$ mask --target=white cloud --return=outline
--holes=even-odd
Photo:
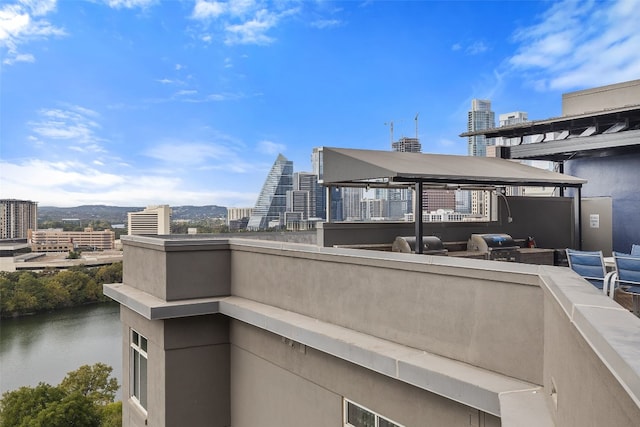
[[[217,22],[216,28],[222,28],[224,35],[223,39],[226,45],[247,44],[267,45],[272,43],[275,39],[268,33],[279,24],[282,18],[299,13],[299,8],[281,8],[288,3],[275,3],[272,10],[265,8],[262,2],[251,0],[231,0],[227,2],[197,0],[192,11],[191,18],[202,23],[205,32],[198,38],[209,44],[215,37],[209,32],[209,27],[213,21]]]
[[[106,2],[109,7],[117,9],[129,9],[140,8],[144,9],[156,3],[156,0],[107,0]]]
[[[519,45],[517,52],[508,61],[513,70],[526,76],[532,84],[541,90],[564,90],[582,87],[590,87],[640,78],[640,3],[636,0],[619,0],[610,2],[587,1],[583,2],[565,1],[553,4],[548,11],[541,16],[536,24],[518,30],[514,35],[514,39]]]
[[[62,148],[55,145],[56,141],[65,142],[64,148],[81,153],[105,153],[102,143],[106,141],[97,134],[101,127],[97,121],[100,117],[97,112],[80,106],[66,106],[65,108],[43,109],[38,112],[38,119],[27,123],[33,133],[27,138],[39,145],[47,143],[58,151]]]
[[[278,16],[264,9],[257,12],[253,19],[239,24],[230,25],[226,26],[227,36],[224,43],[231,45],[236,44],[253,44],[264,45],[272,43],[275,39],[265,34],[278,23]]]
[[[191,166],[203,164],[210,160],[219,159],[224,156],[226,149],[222,147],[213,144],[199,143],[185,143],[178,141],[172,141],[156,145],[145,151],[145,155],[165,163],[183,166]]]
[[[52,0],[24,0],[17,3],[0,6],[0,48],[6,52],[3,64],[10,65],[20,62],[35,62],[33,54],[21,52],[20,47],[32,41],[67,35],[64,29],[56,27],[44,19],[37,18],[55,10],[56,2]]]
[[[165,166],[173,169],[221,170],[241,173],[252,172],[255,168],[244,160],[238,155],[236,146],[240,144],[229,137],[222,134],[218,134],[212,138],[220,142],[187,142],[176,140],[169,140],[161,142],[146,150],[143,154],[159,161]]]
[[[475,42],[474,42],[466,48],[465,52],[470,55],[476,55],[484,52],[488,50],[488,46],[483,42],[481,41],[477,41]]]
[[[26,62],[31,63],[35,62],[35,57],[31,54],[16,54],[13,56],[11,56],[7,58],[2,62],[7,65],[12,65],[19,62]]]
[[[40,16],[45,15],[50,12],[55,10],[56,6],[57,0],[19,0],[19,4],[20,3],[29,9],[34,16]]]
[[[199,92],[196,90],[181,90],[175,93],[176,96],[180,96],[193,95],[197,94]]]
[[[209,189],[201,191],[195,190],[181,178],[145,172],[119,175],[97,169],[102,166],[97,162],[94,167],[74,162],[53,162],[38,160],[29,160],[22,163],[13,163],[0,161],[0,177],[3,183],[1,197],[33,200],[38,201],[40,206],[76,206],[86,204],[102,204],[124,206],[142,206],[167,203],[174,206],[183,205],[193,205],[216,204],[223,206],[252,206],[258,194],[248,192],[218,191]]]
[[[313,21],[310,25],[315,28],[322,29],[337,27],[337,26],[341,26],[343,23],[342,21],[335,19],[318,19],[320,20]]]
[[[276,155],[285,151],[287,147],[283,144],[277,143],[267,140],[263,140],[258,143],[257,148],[259,152],[270,155]]]
[[[207,20],[216,18],[224,14],[227,10],[226,4],[221,2],[215,1],[197,0],[192,13],[192,18],[202,20]]]

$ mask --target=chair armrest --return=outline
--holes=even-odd
[[[609,295],[611,299],[614,299],[615,289],[618,277],[617,271],[612,271],[607,273],[604,279],[603,288],[603,292],[605,295]]]

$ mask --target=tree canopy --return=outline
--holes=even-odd
[[[122,281],[122,261],[110,265],[88,268],[83,266],[73,267],[67,270],[35,272],[30,271],[10,272],[0,272],[0,317],[20,315],[108,300],[102,293],[102,284],[107,283],[117,283]]]
[[[116,392],[119,387],[116,379],[109,377],[112,371],[111,367],[102,363],[97,363],[91,366],[84,365],[68,374],[57,387],[44,383],[40,383],[35,387],[21,387],[16,390],[3,393],[0,403],[0,427],[37,427],[41,426],[56,427],[78,426],[87,427],[112,427],[121,426],[121,402],[114,402]]]

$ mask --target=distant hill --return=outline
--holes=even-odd
[[[126,223],[127,219],[127,212],[133,212],[142,211],[145,207],[124,207],[100,205],[83,205],[83,206],[64,208],[45,206],[38,206],[38,220],[43,221],[49,220],[58,221],[65,219],[96,220],[104,220],[114,224]],[[227,211],[226,207],[211,205],[205,206],[180,206],[172,207],[172,220],[193,220],[222,217],[226,217]]]

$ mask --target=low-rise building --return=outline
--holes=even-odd
[[[33,252],[53,252],[68,251],[76,249],[95,250],[110,250],[115,249],[115,233],[110,230],[97,231],[90,227],[86,227],[83,231],[64,231],[60,229],[29,230],[29,239],[31,243]]]

